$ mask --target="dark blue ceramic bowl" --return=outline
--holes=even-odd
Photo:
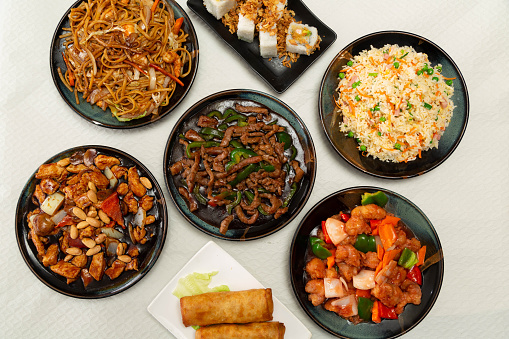
[[[194,81],[198,67],[198,53],[199,49],[197,36],[192,23],[187,14],[177,2],[173,0],[164,0],[169,8],[173,9],[175,18],[184,17],[184,22],[182,28],[184,32],[188,34],[187,41],[184,45],[190,51],[193,58],[191,68],[191,72],[184,78],[181,79],[185,86],[178,86],[172,96],[168,105],[161,108],[160,113],[156,116],[150,116],[125,122],[122,122],[116,119],[109,108],[104,111],[96,105],[91,105],[83,99],[81,93],[78,94],[80,105],[76,103],[74,93],[68,90],[61,80],[58,74],[58,67],[65,73],[66,67],[62,54],[65,49],[63,45],[63,40],[58,37],[66,32],[62,29],[69,26],[69,21],[68,16],[72,8],[76,7],[84,0],[78,0],[69,8],[62,18],[57,27],[51,43],[50,54],[50,58],[51,74],[55,85],[59,93],[67,104],[80,116],[88,121],[100,126],[116,129],[126,129],[144,126],[151,123],[159,120],[170,113],[184,98],[189,91]]]
[[[23,188],[17,204],[15,226],[17,243],[24,260],[30,269],[45,285],[58,292],[68,296],[86,299],[93,299],[111,296],[119,293],[131,287],[143,278],[155,264],[162,250],[167,235],[167,212],[165,199],[162,190],[155,178],[145,166],[129,154],[111,147],[96,145],[87,145],[69,149],[55,155],[44,163],[53,163],[70,156],[77,151],[85,151],[91,148],[96,149],[98,153],[119,158],[122,166],[129,167],[135,166],[142,176],[149,178],[153,186],[147,193],[155,197],[153,207],[147,214],[155,216],[156,220],[150,227],[154,232],[154,236],[143,245],[138,244],[140,253],[139,257],[138,271],[125,271],[116,280],[111,280],[105,275],[101,281],[92,281],[85,289],[80,279],[70,284],[66,284],[66,278],[52,272],[48,267],[44,267],[37,257],[37,252],[32,241],[28,239],[29,229],[27,218],[28,213],[38,207],[32,203],[32,196],[38,181],[35,177],[36,170]],[[129,235],[126,228],[122,242],[129,242]]]
[[[397,179],[408,178],[424,174],[439,166],[452,154],[460,142],[465,132],[469,114],[469,99],[465,81],[458,67],[445,51],[436,44],[425,38],[408,32],[392,31],[384,31],[369,34],[358,39],[343,48],[332,61],[326,71],[321,84],[319,95],[319,109],[320,117],[324,131],[331,144],[341,157],[354,167],[363,172],[380,178]],[[370,156],[363,156],[357,148],[358,144],[353,138],[349,138],[339,131],[339,123],[342,119],[334,101],[334,94],[338,84],[338,74],[350,59],[364,50],[368,50],[372,47],[380,48],[387,44],[397,44],[401,46],[411,46],[418,52],[422,52],[427,54],[432,65],[441,64],[443,69],[442,73],[448,77],[456,77],[453,83],[454,87],[454,94],[452,98],[455,106],[452,119],[449,125],[440,140],[438,149],[433,149],[422,153],[422,158],[404,163],[383,162]]]
[[[260,238],[276,232],[288,224],[301,210],[308,199],[314,184],[316,172],[316,157],[314,145],[309,132],[299,116],[286,104],[274,97],[264,93],[252,90],[226,90],[208,96],[198,102],[186,111],[175,125],[168,139],[164,156],[164,168],[166,185],[177,208],[181,213],[193,226],[206,233],[217,238],[229,240],[251,240]],[[266,218],[260,217],[252,226],[245,225],[236,219],[230,224],[228,231],[224,235],[219,232],[219,226],[225,215],[225,206],[214,207],[201,205],[197,211],[191,213],[186,202],[177,190],[182,184],[180,175],[173,177],[170,171],[170,166],[184,156],[184,147],[178,143],[180,133],[184,134],[190,127],[194,127],[199,116],[214,110],[224,111],[227,107],[234,107],[235,103],[254,102],[267,108],[278,118],[278,124],[289,127],[288,131],[292,135],[293,143],[302,154],[299,154],[297,160],[301,160],[300,165],[306,172],[295,195],[288,206],[288,212],[277,219],[270,217]]]
[[[379,187],[354,187],[341,190],[326,197],[317,203],[304,217],[298,227],[293,239],[290,251],[290,276],[294,293],[300,305],[310,318],[323,329],[331,334],[341,338],[359,338],[368,339],[397,337],[406,333],[416,326],[428,314],[438,297],[442,284],[444,272],[444,263],[442,249],[438,236],[431,222],[419,208],[406,198],[394,192]],[[383,319],[381,323],[365,322],[355,325],[342,318],[335,313],[326,310],[320,305],[314,307],[308,299],[308,295],[305,291],[305,282],[304,272],[310,232],[330,216],[337,213],[350,210],[361,204],[361,195],[366,192],[372,193],[378,191],[383,191],[389,199],[385,209],[401,219],[401,220],[420,242],[427,247],[425,264],[421,267],[423,271],[422,297],[420,305],[408,304],[397,320]]]

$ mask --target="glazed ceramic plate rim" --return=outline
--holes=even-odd
[[[213,276],[210,286],[212,287],[226,284],[232,291],[263,288],[265,287],[230,255],[223,249],[213,241],[209,241],[190,259],[176,275],[172,278],[147,307],[148,312],[155,318],[174,335],[179,339],[194,339],[195,331],[192,327],[184,327],[181,318],[179,299],[171,293],[177,287],[178,279],[195,272],[204,273],[218,271],[217,275]],[[311,339],[311,333],[294,314],[273,295],[274,311],[273,316],[275,321],[284,322],[286,329],[285,335],[289,338],[304,339]]]
[[[158,203],[160,205],[158,209],[161,219],[160,234],[154,244],[152,249],[147,253],[146,260],[149,260],[144,267],[122,282],[115,283],[109,288],[105,290],[100,289],[89,291],[75,290],[69,285],[65,285],[64,288],[58,287],[56,282],[60,279],[40,262],[37,258],[26,235],[27,226],[25,217],[29,203],[23,198],[30,187],[36,180],[35,175],[40,165],[39,164],[26,183],[23,188],[17,203],[15,221],[16,242],[23,258],[30,270],[40,281],[53,290],[67,296],[83,299],[95,299],[107,297],[123,292],[137,283],[148,273],[155,264],[164,246],[167,234],[168,218],[166,204],[163,191],[153,175],[142,163],[128,153],[112,147],[101,145],[84,145],[69,148],[52,156],[44,162],[44,164],[56,161],[61,158],[66,154],[71,154],[79,150],[83,150],[93,148],[100,152],[128,159],[151,180],[155,192],[160,196],[160,200],[155,199],[154,204]],[[45,279],[45,275],[49,275],[49,279]]]
[[[424,174],[436,168],[444,162],[456,149],[465,134],[469,116],[469,96],[465,80],[459,68],[451,57],[439,46],[430,40],[419,35],[405,31],[387,30],[367,34],[355,40],[347,45],[333,58],[324,74],[320,85],[318,106],[322,127],[327,138],[334,149],[347,163],[364,173],[377,177],[387,179],[404,179]],[[373,159],[374,162],[381,163],[386,166],[394,166],[394,173],[389,173],[389,171],[380,171],[374,168],[365,168],[357,161],[350,159],[348,155],[349,151],[345,150],[335,141],[329,126],[325,123],[326,115],[332,114],[329,111],[325,112],[325,102],[324,95],[327,80],[333,70],[347,52],[356,46],[368,40],[378,36],[388,36],[393,35],[397,38],[415,39],[424,42],[432,47],[436,53],[447,60],[459,78],[458,81],[459,86],[455,87],[455,93],[452,99],[462,102],[465,107],[464,111],[459,111],[457,107],[453,112],[453,120],[458,119],[458,114],[463,121],[461,125],[461,130],[454,140],[453,144],[448,149],[446,154],[437,158],[428,169],[424,159],[417,159],[409,163],[416,162],[422,160],[417,169],[403,170],[402,173],[396,173],[396,168],[399,164],[384,162],[377,159]],[[348,138],[343,135],[339,138]],[[426,152],[432,152],[437,150],[435,149]]]
[[[304,23],[318,28],[318,32],[322,39],[319,49],[309,56],[304,55],[299,57],[298,61],[292,64],[292,68],[288,68],[282,65],[279,59],[268,60],[252,53],[258,48],[257,39],[251,43],[244,42],[238,39],[236,34],[231,34],[225,26],[211,14],[206,10],[202,0],[187,0],[188,7],[206,23],[214,32],[246,62],[252,70],[256,73],[274,90],[278,93],[283,93],[333,44],[337,37],[336,33],[328,26],[324,23],[300,0],[288,0],[288,7],[291,11],[296,7],[300,8],[300,11],[295,10],[295,19]],[[274,72],[283,69],[282,75]],[[307,21],[302,19],[302,17],[308,17]],[[285,77],[289,79],[280,80]],[[299,62],[303,64],[301,68]]]
[[[257,90],[237,89],[231,89],[213,93],[201,99],[190,107],[180,118],[175,124],[170,134],[166,143],[163,160],[163,169],[166,186],[177,209],[184,217],[188,221],[196,228],[205,233],[219,239],[235,241],[240,241],[255,240],[273,234],[286,226],[301,212],[311,193],[314,185],[317,167],[316,164],[316,152],[311,134],[302,120],[296,112],[289,106],[279,99],[271,95]],[[175,196],[178,194],[170,173],[168,164],[171,157],[169,149],[173,139],[176,139],[178,133],[182,126],[189,118],[194,116],[200,112],[201,106],[226,100],[237,100],[244,99],[257,102],[252,98],[242,98],[241,95],[247,95],[259,98],[263,97],[272,102],[285,108],[285,110],[295,118],[309,142],[305,147],[307,147],[314,161],[310,161],[311,165],[311,172],[305,176],[309,179],[309,185],[308,189],[295,212],[287,221],[259,235],[248,237],[249,229],[242,238],[238,238],[211,232],[197,223],[201,222],[210,226],[216,227],[207,223],[191,212],[185,203],[185,210],[181,206],[177,200],[183,198]],[[283,115],[280,112],[274,111],[276,114]],[[193,220],[194,216],[198,221]]]
[[[437,280],[429,281],[433,286],[435,290],[426,303],[429,304],[427,308],[418,313],[419,318],[408,327],[397,333],[391,333],[386,336],[379,336],[376,338],[395,338],[408,332],[416,326],[428,315],[435,303],[439,295],[443,281],[444,273],[444,262],[442,248],[438,235],[431,222],[420,208],[408,199],[400,194],[384,188],[369,186],[356,186],[342,189],[326,196],[316,203],[306,214],[301,220],[293,236],[290,250],[289,263],[289,271],[293,292],[301,307],[310,318],[318,325],[327,332],[337,337],[344,338],[355,338],[344,333],[334,331],[312,314],[305,303],[308,302],[300,299],[296,284],[296,269],[293,264],[296,260],[295,256],[299,256],[294,253],[298,237],[303,235],[300,234],[302,229],[306,228],[306,236],[311,230],[307,233],[306,221],[323,203],[338,196],[357,191],[367,191],[371,192],[382,191],[389,195],[389,199],[393,199],[400,200],[412,207],[413,211],[419,214],[426,223],[425,227],[429,230],[432,235],[433,239],[437,244],[437,252],[440,256],[440,260],[432,266],[437,265]],[[351,326],[363,326],[361,325],[352,325],[338,316],[338,322],[342,322],[344,327],[348,328]],[[379,324],[368,324],[368,326],[383,326],[383,322]],[[424,297],[421,305],[425,302]]]
[[[75,98],[69,99],[65,96],[64,92],[68,90],[62,82],[58,74],[58,64],[65,64],[60,52],[63,48],[60,41],[59,36],[64,24],[67,20],[71,9],[76,7],[84,0],[77,0],[64,14],[60,20],[56,28],[51,42],[50,53],[50,70],[54,85],[64,101],[74,112],[87,121],[99,126],[115,129],[130,129],[144,126],[160,120],[174,110],[184,99],[190,90],[194,82],[197,73],[199,61],[199,48],[197,36],[192,22],[187,14],[181,6],[174,0],[162,0],[175,11],[181,12],[184,19],[183,29],[190,37],[188,44],[192,45],[195,52],[193,60],[191,64],[192,69],[190,74],[186,77],[182,79],[186,87],[184,91],[173,104],[161,108],[161,112],[157,117],[150,119],[144,118],[136,119],[126,122],[120,122],[113,117],[109,107],[103,113],[108,116],[104,118],[111,121],[99,121],[89,111],[93,110],[97,111],[100,110],[97,106],[93,106],[86,102],[84,102],[80,96],[80,104],[76,106]],[[170,101],[176,98],[173,96]]]

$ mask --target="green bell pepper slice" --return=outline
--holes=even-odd
[[[186,148],[186,155],[188,159],[191,159],[192,157],[191,153],[191,149],[203,146],[206,148],[210,147],[214,147],[219,146],[219,143],[214,141],[196,141],[189,143]]]
[[[358,297],[358,314],[361,319],[369,321],[372,319],[372,310],[374,303],[371,299],[366,298],[362,297]]]
[[[228,118],[230,116],[237,115],[238,113],[238,112],[231,108],[227,108],[223,114],[222,118],[223,120]]]
[[[216,128],[220,131],[225,131],[228,127],[228,125],[224,123],[221,124]]]
[[[297,183],[295,182],[293,183],[292,183],[289,195],[285,198],[285,200],[282,205],[282,207],[287,207],[291,200],[295,194],[297,190]]]
[[[224,133],[216,129],[208,127],[205,127],[200,130],[200,134],[209,135],[221,139],[224,137]]]
[[[193,189],[193,195],[194,195],[196,199],[200,204],[207,205],[207,199],[201,194],[199,190],[199,186],[197,185],[195,185]]]
[[[242,158],[246,159],[253,156],[257,156],[258,154],[252,150],[244,148],[236,148],[230,152],[230,159],[236,163],[240,162]]]
[[[214,110],[210,112],[206,115],[209,117],[217,117],[218,120],[222,120],[223,119],[223,115],[221,114],[222,113],[216,110]]]
[[[291,136],[288,133],[284,132],[277,132],[276,135],[277,141],[284,144],[284,150],[285,150],[289,149],[292,145],[293,141]]]
[[[355,243],[354,246],[356,249],[364,253],[371,252],[376,252],[376,240],[374,236],[369,236],[365,234],[362,234],[358,235]]]
[[[418,259],[416,253],[407,248],[405,248],[402,252],[397,264],[407,269],[409,269],[413,267],[418,261]]]
[[[388,200],[388,198],[385,194],[385,193],[381,191],[376,191],[378,192],[370,193],[364,193],[361,197],[361,203],[362,205],[375,204],[381,207],[383,207],[387,204]]]
[[[247,119],[248,118],[244,115],[239,113],[235,113],[237,114],[227,117],[229,118],[224,119],[224,123],[229,123],[235,121],[241,126],[239,123],[241,122],[245,122]]]
[[[309,239],[310,245],[315,245],[313,244],[319,243],[323,245],[326,243],[321,239],[317,237],[310,237]]]
[[[233,187],[235,186],[243,180],[247,178],[250,174],[258,170],[259,168],[258,164],[249,164],[249,165],[245,167],[242,171],[238,173],[236,177],[232,181],[228,182],[229,185]]]
[[[275,166],[269,163],[267,163],[263,161],[262,161],[259,163],[261,168],[267,172],[271,172],[275,171]]]
[[[291,153],[290,160],[288,161],[292,161],[296,158],[297,154],[297,150],[295,146],[293,145],[289,148],[291,148],[292,154]]]
[[[325,243],[320,239],[319,240],[321,241],[315,241],[312,245],[312,250],[314,254],[314,255],[323,260],[331,256],[332,254],[328,249],[324,247]]]
[[[231,144],[229,145],[235,148],[244,148],[244,145],[240,142],[236,140],[231,140],[229,144]]]
[[[245,194],[248,201],[250,204],[254,199],[254,194],[251,192],[247,190],[243,192]],[[265,212],[261,206],[258,206],[258,210],[261,214],[266,216],[270,215],[269,213]]]
[[[233,208],[240,204],[242,196],[242,193],[239,191],[237,191],[235,199],[231,203],[226,206],[228,214],[232,214]]]

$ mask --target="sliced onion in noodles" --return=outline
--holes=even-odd
[[[134,72],[133,79],[135,80],[139,80],[140,75],[140,71],[136,68],[134,68]]]
[[[163,84],[163,88],[166,88],[171,80],[171,78],[167,76],[166,76]]]
[[[97,75],[97,66],[95,58],[90,50],[83,46],[82,47],[84,51],[86,51],[91,61],[93,68],[93,72],[94,76]]]
[[[156,87],[156,83],[157,79],[156,77],[156,73],[153,67],[150,67],[149,70],[149,90],[154,90]]]

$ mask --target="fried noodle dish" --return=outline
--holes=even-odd
[[[65,49],[63,56],[67,68],[64,74],[59,67],[59,76],[68,89],[74,92],[76,101],[79,105],[78,91],[91,104],[95,104],[103,109],[110,108],[113,115],[120,121],[127,121],[148,116],[157,116],[161,107],[167,106],[177,87],[185,85],[180,79],[186,77],[191,71],[192,55],[184,45],[188,36],[182,29],[184,18],[175,18],[173,10],[164,1],[154,0],[89,0],[70,10],[68,27],[62,29],[67,32],[61,35]]]

